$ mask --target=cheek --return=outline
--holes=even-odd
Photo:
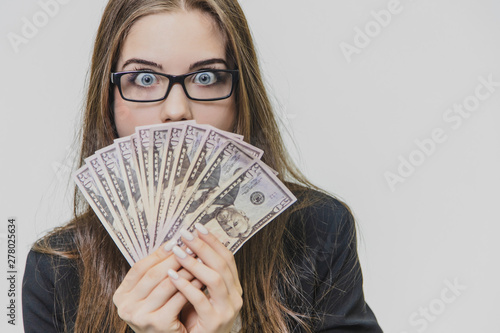
[[[209,124],[215,127],[225,131],[233,131],[236,118],[236,108],[234,100],[231,97],[230,99],[219,101],[213,102],[209,102],[199,109],[193,109],[193,117],[198,123]]]
[[[115,96],[114,111],[114,117],[115,123],[119,137],[127,136],[135,133],[135,127],[145,125],[153,124],[159,122],[158,117],[158,112],[153,112],[156,110],[151,110],[147,108],[131,110],[131,103],[123,100],[120,95],[118,91],[115,91],[114,98]]]
[[[132,134],[135,130],[135,126],[133,126],[134,120],[131,112],[126,106],[121,103],[117,101],[114,107],[114,117],[115,123],[119,137],[123,137]]]

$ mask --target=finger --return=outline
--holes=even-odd
[[[235,261],[234,256],[221,242],[200,223],[196,223],[195,226],[197,233],[198,237],[203,240],[222,257],[229,263],[229,266],[235,279],[239,279]]]
[[[212,298],[207,297],[206,295],[193,284],[179,276],[175,275],[175,272],[168,271],[173,282],[179,290],[190,303],[194,309],[198,316],[198,321],[197,325],[202,331],[227,332],[233,324],[235,319],[241,308],[240,306],[226,302],[224,307],[217,309],[217,306],[212,302]]]
[[[132,296],[136,296],[135,299],[139,300],[144,298],[148,296],[157,285],[162,281],[166,279],[168,269],[178,270],[180,267],[179,263],[175,260],[174,256],[171,256],[149,268],[148,270],[128,293]]]
[[[179,270],[181,266],[173,256],[170,256],[149,269],[136,284],[127,294],[127,302],[135,302],[144,301],[144,308],[150,311],[156,310],[164,304],[177,291],[176,289],[167,278],[167,273],[168,269]],[[192,280],[193,276],[187,271],[183,269],[178,273],[188,280]],[[166,247],[166,251],[171,251],[172,246],[177,242],[171,242]]]
[[[182,292],[178,291],[177,287],[171,282],[175,288],[176,292],[169,300],[169,301],[156,311],[155,310],[154,314],[160,316],[160,318],[171,315],[173,313],[179,314],[181,311],[188,302],[188,299],[184,296]],[[199,280],[194,279],[190,282],[194,288],[201,290],[204,286]],[[172,279],[168,279],[169,281]]]
[[[168,278],[168,274],[167,273],[169,269],[177,270],[180,266],[176,261],[176,268],[168,267],[163,267],[164,273],[164,277],[159,283],[154,286],[147,296],[143,297],[139,293],[132,295],[131,293],[129,296],[131,301],[140,301],[142,311],[147,312],[152,312],[157,310],[162,307],[177,293],[177,289]],[[185,279],[189,281],[193,280],[193,276],[190,272],[185,269],[181,269],[177,273]]]
[[[149,295],[148,297],[137,301],[128,292],[119,303],[115,302],[119,314],[121,318],[129,323],[135,323],[139,328],[149,322],[157,323],[158,319],[161,320],[169,317],[160,318],[155,318],[153,313],[168,304],[175,295],[179,293],[176,287],[174,286],[169,278],[165,278]],[[192,280],[193,276],[189,272],[183,269],[177,273],[187,280]],[[182,301],[183,298],[177,295],[173,304],[183,304],[187,301]],[[193,284],[201,288],[203,287],[202,282],[193,280]]]
[[[222,274],[228,283],[228,288],[232,285],[234,281],[237,276],[235,276],[230,266],[234,266],[234,270],[236,270],[235,264],[231,254],[229,253],[230,258],[225,258],[219,253],[212,248],[209,244],[198,237],[195,237],[193,233],[189,233],[187,230],[183,229],[180,233],[183,241],[187,246],[191,247],[193,252],[202,260],[204,264],[218,272]]]
[[[175,327],[177,332],[182,325],[179,321],[179,314],[181,310],[188,302],[184,295],[176,289],[176,293],[171,297],[169,301],[156,311],[146,311],[142,308],[136,309],[140,306],[137,306],[128,317],[122,317],[135,332],[163,332],[169,327]]]
[[[236,301],[238,297],[240,297],[231,273],[229,269],[222,258],[219,258],[219,262],[223,264],[219,268],[215,269],[211,268],[190,256],[179,247],[175,246],[173,249],[174,254],[181,265],[188,270],[204,284],[206,285],[211,297],[218,307],[224,308],[228,303]]]
[[[121,293],[125,293],[129,291],[136,286],[137,282],[148,272],[150,268],[169,257],[172,253],[171,250],[174,243],[168,243],[162,246],[155,251],[153,253],[138,261],[134,264],[127,274],[117,290],[117,292]]]
[[[196,233],[198,237],[192,237],[186,230],[182,230],[181,233],[184,243],[192,249],[205,264],[215,270],[215,271],[223,273],[224,278],[227,283],[229,288],[235,287],[238,294],[241,296],[242,290],[233,254],[212,234],[203,226],[200,224],[196,224],[195,226],[198,232]]]
[[[193,284],[179,275],[173,270],[169,270],[168,275],[169,273],[172,282],[179,291],[193,306],[197,313],[200,318],[210,318],[214,311],[213,307],[204,292],[200,290],[197,286],[197,284]]]

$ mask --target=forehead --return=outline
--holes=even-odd
[[[173,74],[180,74],[190,64],[201,60],[215,58],[226,59],[225,51],[226,41],[214,19],[208,15],[197,10],[179,10],[177,11],[154,14],[143,17],[133,24],[122,46],[118,63],[119,69],[128,59],[135,58],[148,60],[161,65],[164,71]]]

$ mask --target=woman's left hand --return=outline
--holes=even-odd
[[[207,231],[205,227],[198,224],[196,233],[182,232],[182,240],[186,245],[199,259],[189,255],[178,246],[174,247],[173,251],[179,264],[207,287],[208,295],[173,270],[168,270],[172,283],[184,296],[191,303],[181,311],[181,321],[189,333],[229,332],[238,315],[243,303],[242,298],[242,288],[240,284],[233,254],[213,235]]]

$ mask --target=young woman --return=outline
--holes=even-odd
[[[278,172],[281,179],[299,200],[295,204],[248,241],[234,256],[200,224],[196,233],[183,233],[183,240],[201,261],[196,260],[178,247],[164,246],[130,267],[84,199],[75,194],[75,219],[36,242],[28,257],[23,285],[23,313],[26,332],[204,332],[381,332],[374,315],[364,300],[361,273],[356,250],[355,223],[347,206],[312,186],[289,161],[262,81],[252,40],[245,18],[236,0],[111,0],[105,9],[95,42],[83,129],[80,163],[97,150],[111,144],[115,138],[132,134],[136,126],[191,119],[243,135],[248,142],[264,150],[263,161]],[[193,100],[193,92],[186,82],[214,79],[228,69],[238,71],[229,78],[236,88],[232,95],[209,101]],[[166,86],[162,101],[153,101],[147,96],[131,96],[124,80],[138,80],[145,85],[164,79],[159,73],[186,77]]]

